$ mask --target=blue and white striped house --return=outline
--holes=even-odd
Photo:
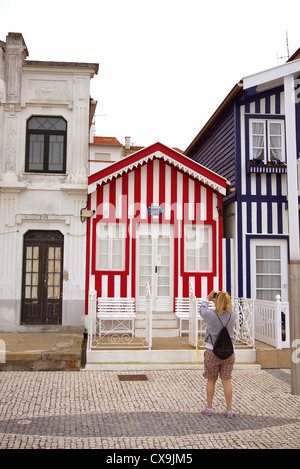
[[[274,300],[279,293],[283,301],[288,301],[288,263],[290,259],[299,260],[299,228],[298,183],[297,179],[300,150],[300,94],[296,87],[300,85],[300,49],[286,63],[243,79],[237,83],[186,150],[186,155],[221,175],[231,182],[231,189],[224,199],[223,206],[223,228],[224,288],[234,296],[270,300]]]

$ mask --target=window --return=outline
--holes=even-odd
[[[66,149],[67,123],[62,117],[32,116],[27,122],[27,134],[25,170],[27,172],[37,172],[66,173]]]
[[[126,223],[98,222],[96,230],[96,270],[114,270],[121,271],[125,269],[125,251],[126,229]]]
[[[268,161],[279,162],[285,162],[284,145],[284,122],[279,120],[254,120],[250,119],[250,159],[256,159],[262,161],[262,163],[267,163]]]
[[[185,271],[192,272],[207,272],[212,270],[212,225],[204,225],[186,224],[184,230],[184,261]]]

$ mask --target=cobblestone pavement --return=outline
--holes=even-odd
[[[300,397],[290,394],[290,370],[235,370],[233,376],[235,418],[231,420],[224,418],[224,401],[221,381],[217,382],[214,403],[214,413],[210,418],[200,413],[205,404],[205,381],[202,370],[173,370],[145,371],[148,381],[119,381],[118,374],[139,374],[143,372],[86,371],[68,372],[0,372],[0,449],[37,449],[41,448],[60,449],[87,449],[91,448],[106,449],[182,449],[219,448],[300,449]]]

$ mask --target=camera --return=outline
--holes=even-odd
[[[215,291],[214,290],[213,296],[213,300],[215,300],[219,292]]]

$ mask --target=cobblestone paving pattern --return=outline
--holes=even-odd
[[[233,376],[235,418],[231,420],[224,418],[224,400],[221,382],[217,381],[213,415],[209,418],[200,413],[205,404],[205,389],[206,383],[201,370],[170,370],[146,371],[148,381],[120,382],[117,375],[132,372],[94,371],[83,371],[75,372],[0,372],[0,449],[37,449],[41,448],[60,449],[82,449],[96,448],[101,449],[187,449],[210,448],[300,449],[300,397],[290,394],[290,370],[235,370]]]

